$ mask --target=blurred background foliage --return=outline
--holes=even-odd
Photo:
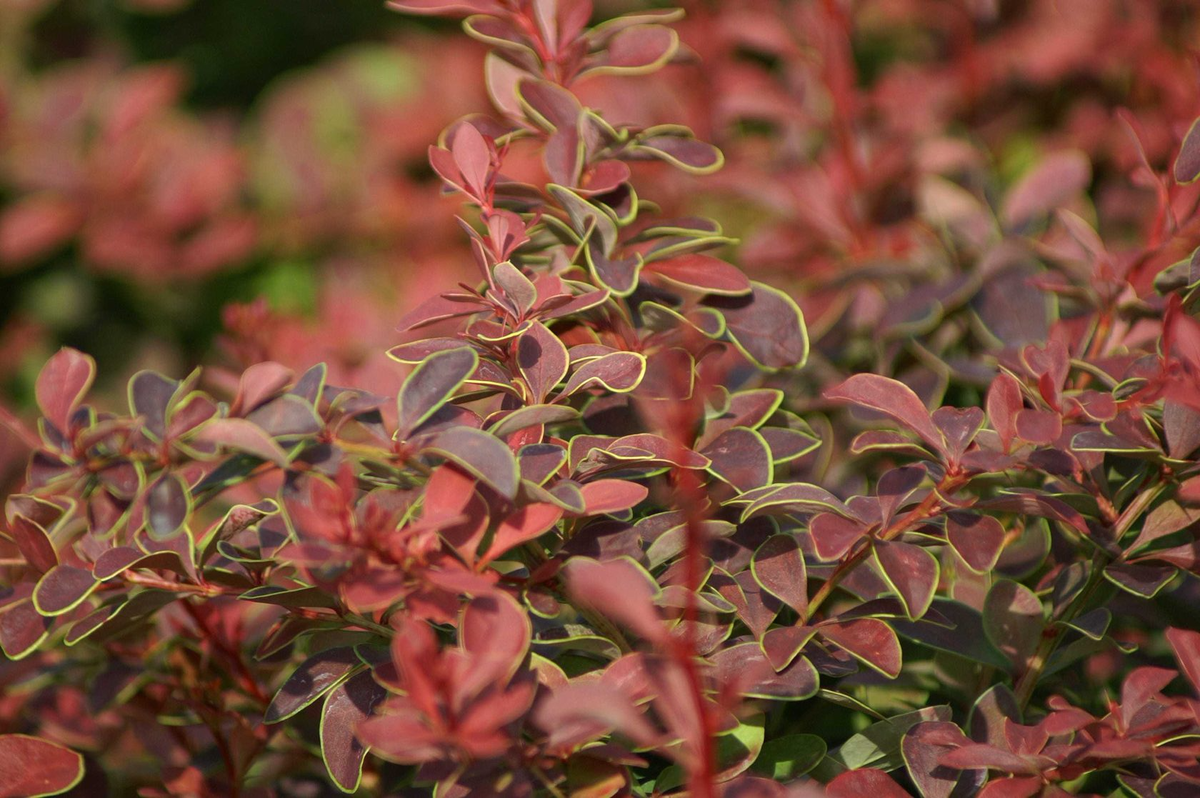
[[[394,321],[424,297],[471,277],[464,237],[427,164],[426,150],[449,121],[488,106],[482,80],[483,49],[449,22],[394,14],[379,0],[0,0],[0,407],[29,414],[35,373],[63,343],[95,355],[105,388],[118,402],[127,377],[141,367],[182,375],[201,362],[234,369],[269,358],[298,369],[325,360],[333,382],[391,394],[404,374],[382,352],[399,340]],[[813,385],[837,372],[867,369],[902,378],[933,405],[952,384],[961,403],[992,374],[995,352],[1036,340],[1110,288],[1095,274],[1091,286],[1046,304],[1032,285],[1056,261],[1070,260],[1069,237],[1047,211],[1062,204],[1098,227],[1121,273],[1115,284],[1145,295],[1159,269],[1184,254],[1167,247],[1145,264],[1132,261],[1165,235],[1153,173],[1164,171],[1199,106],[1198,10],[1194,0],[694,0],[675,4],[597,0],[596,19],[648,5],[684,5],[680,63],[651,78],[600,78],[585,85],[585,100],[611,117],[642,123],[683,121],[725,150],[727,166],[712,178],[681,177],[661,168],[650,181],[665,212],[713,215],[740,244],[727,255],[752,274],[789,290],[803,306],[814,338]],[[16,477],[25,454],[15,439],[0,430],[0,483]]]

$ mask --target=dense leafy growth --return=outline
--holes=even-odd
[[[407,338],[387,353],[409,370],[394,397],[263,359],[230,381],[139,372],[129,381],[127,411],[88,404],[97,366],[87,354],[65,347],[46,364],[35,385],[40,417],[23,489],[4,505],[0,642],[15,689],[0,718],[21,718],[0,740],[0,796],[120,793],[179,796],[361,794],[464,796],[925,796],[1188,795],[1200,790],[1200,587],[1200,323],[1194,315],[1200,282],[1200,133],[1184,127],[1166,169],[1149,160],[1136,115],[1120,117],[1141,154],[1133,176],[1149,195],[1153,220],[1136,247],[1107,241],[1080,195],[1093,179],[1090,158],[1074,149],[1049,153],[1000,195],[972,189],[976,153],[941,139],[917,193],[922,216],[873,229],[854,193],[883,174],[847,141],[829,143],[827,175],[849,175],[849,188],[801,181],[778,219],[774,252],[789,253],[789,226],[821,223],[854,266],[834,278],[810,274],[814,347],[797,300],[733,266],[723,226],[707,217],[669,215],[672,170],[706,176],[722,167],[723,153],[679,124],[627,124],[588,105],[589,77],[630,81],[687,57],[671,11],[640,11],[594,23],[588,0],[396,0],[399,10],[464,17],[465,32],[488,47],[484,73],[494,112],[454,122],[427,153],[433,172],[468,209],[460,220],[476,276],[416,306],[399,323]],[[798,58],[759,16],[730,14],[770,60]],[[757,101],[768,118],[784,99],[766,88],[724,100]],[[739,189],[781,198],[787,178]],[[867,124],[847,105],[837,136]],[[732,69],[742,88],[770,72]],[[828,75],[835,104],[852,89]],[[845,23],[831,2],[825,32]]]

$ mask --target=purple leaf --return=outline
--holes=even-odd
[[[425,300],[415,308],[402,316],[397,325],[397,330],[402,331],[416,329],[448,319],[472,314],[479,311],[483,308],[478,304],[456,301],[441,295],[437,295]]]
[[[355,737],[357,728],[387,696],[387,691],[375,681],[370,671],[363,671],[337,686],[328,694],[323,707],[319,733],[322,757],[330,777],[342,791],[349,793],[358,790],[367,749]]]
[[[793,535],[779,534],[771,537],[755,550],[751,563],[751,571],[758,584],[769,593],[788,605],[803,617],[808,605],[806,566],[797,539]]]
[[[1195,181],[1200,175],[1200,118],[1193,122],[1184,138],[1178,155],[1174,163],[1173,176],[1177,183],[1189,183]]]
[[[515,497],[519,483],[519,472],[515,458],[508,446],[493,435],[470,427],[458,426],[436,433],[423,440],[420,448],[423,452],[442,456],[458,465],[505,497],[510,499]]]
[[[1008,580],[1001,580],[992,585],[985,600],[982,613],[984,629],[989,639],[1014,665],[1020,671],[1038,646],[1044,626],[1042,603],[1030,589],[1018,583]]]
[[[353,671],[362,666],[362,662],[351,647],[343,646],[324,650],[311,656],[293,672],[276,693],[265,712],[264,722],[270,724],[282,721],[298,713],[345,680]]]
[[[155,569],[164,568],[176,571],[183,571],[183,566],[176,553],[168,551],[148,553],[131,546],[120,546],[106,551],[95,560],[92,574],[97,581],[106,581],[120,574],[125,570],[141,568],[146,569]]]
[[[544,402],[548,395],[566,375],[570,363],[566,348],[558,337],[543,324],[535,323],[521,335],[517,342],[516,361],[521,374],[530,390],[532,404]]]
[[[478,356],[473,348],[463,347],[431,354],[407,376],[397,397],[398,415],[398,434],[401,439],[406,439],[450,399],[467,378],[473,374],[478,364]]]
[[[82,780],[84,773],[84,761],[81,755],[61,745],[39,738],[22,734],[0,734],[0,798],[30,798],[56,795],[69,791]]]
[[[1020,706],[1013,692],[1007,685],[1000,683],[993,686],[983,693],[975,702],[970,713],[968,724],[970,736],[974,741],[1000,745],[1005,744],[1005,735],[1006,721],[1019,724],[1022,718]]]
[[[180,476],[173,472],[165,472],[148,488],[146,504],[146,522],[151,537],[157,540],[165,540],[174,536],[186,523],[191,512],[192,506],[190,491]]]
[[[178,383],[152,371],[140,371],[129,382],[129,401],[132,412],[141,417],[147,430],[158,439],[162,439],[166,430],[166,416],[169,405],[178,388]]]
[[[99,585],[91,571],[67,565],[58,565],[43,575],[33,593],[33,603],[39,613],[49,617],[60,615],[73,609],[85,600]]]
[[[602,243],[593,236],[587,243],[585,250],[586,259],[593,275],[600,286],[619,296],[629,296],[637,286],[642,264],[642,257],[636,253],[629,257],[615,257],[604,251]]]
[[[802,312],[793,299],[783,292],[758,282],[751,282],[751,294],[746,296],[726,297],[714,296],[707,299],[704,303],[720,311],[726,320],[727,330],[737,348],[754,363],[765,370],[778,370],[802,367],[808,359],[809,341]]]
[[[245,418],[272,437],[311,436],[321,431],[323,424],[310,403],[301,397],[293,394],[285,394],[269,401],[247,414]]]

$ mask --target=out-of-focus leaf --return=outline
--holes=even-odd
[[[84,761],[81,755],[63,746],[40,738],[22,734],[0,734],[0,798],[36,798],[61,794],[76,786],[84,776]]]

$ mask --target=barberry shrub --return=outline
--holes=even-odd
[[[0,634],[10,688],[0,706],[25,732],[0,736],[0,795],[313,796],[331,788],[374,795],[503,796],[923,796],[1188,795],[1200,790],[1200,634],[1194,614],[1200,558],[1200,324],[1192,315],[1200,282],[1200,253],[1164,269],[1151,292],[1133,291],[1127,272],[1195,242],[1200,130],[1188,130],[1168,175],[1143,166],[1159,200],[1159,231],[1141,251],[1113,253],[1083,216],[1056,207],[1054,180],[1028,181],[1008,236],[1025,240],[1050,227],[1064,234],[1038,247],[1060,269],[1036,285],[1061,305],[1044,342],[1000,348],[944,371],[958,405],[930,409],[908,385],[877,373],[844,374],[824,351],[813,355],[797,303],[715,255],[732,242],[712,219],[663,217],[645,189],[665,166],[701,174],[720,168],[722,154],[680,126],[628,127],[583,105],[572,88],[593,74],[642,75],[684,56],[668,10],[630,14],[591,27],[588,1],[400,0],[401,10],[466,16],[466,32],[489,46],[485,78],[497,114],[458,121],[428,153],[434,172],[473,209],[462,222],[480,276],[416,308],[399,326],[419,332],[389,353],[411,369],[395,398],[328,383],[322,366],[299,374],[271,361],[249,367],[227,396],[146,370],[130,379],[127,414],[85,404],[96,369],[87,354],[63,349],[38,379],[39,447],[29,464],[26,490],[5,504]]]

